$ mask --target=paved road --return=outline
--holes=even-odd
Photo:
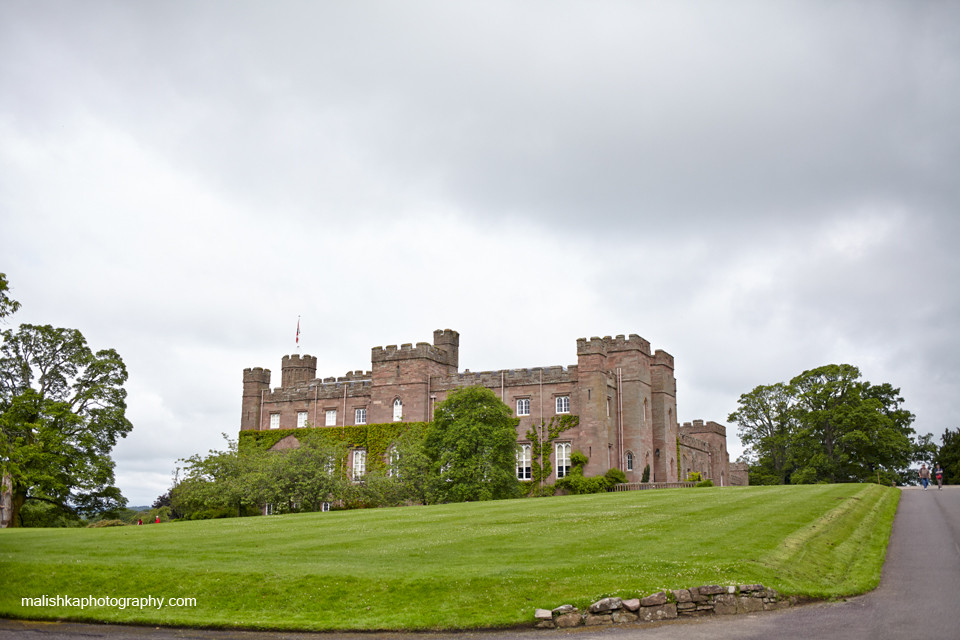
[[[93,637],[109,640],[151,639],[236,640],[435,640],[450,638],[481,640],[603,640],[744,640],[761,639],[808,640],[828,638],[839,640],[886,640],[932,638],[943,640],[960,638],[960,493],[960,487],[948,487],[941,491],[910,488],[903,491],[879,588],[869,594],[838,603],[823,603],[776,612],[674,621],[655,626],[649,624],[572,630],[409,634],[308,634],[170,629],[62,623],[43,623],[0,620],[0,640],[86,640]]]

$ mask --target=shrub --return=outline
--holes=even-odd
[[[613,485],[628,482],[624,472],[617,468],[611,468],[604,475],[608,482],[608,488],[612,488]]]
[[[714,486],[714,484],[711,479],[707,479],[699,482],[694,486],[697,487],[710,487]]]
[[[644,468],[642,473],[641,482],[645,483],[649,481],[650,475],[650,466],[648,463]]]

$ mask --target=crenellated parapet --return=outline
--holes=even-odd
[[[608,336],[602,338],[594,336],[589,339],[581,338],[577,340],[577,355],[606,355],[610,353],[629,351],[638,351],[646,355],[651,355],[650,342],[636,334],[625,336],[621,334],[614,337]]]
[[[669,367],[670,369],[674,369],[674,357],[670,354],[663,350],[658,349],[654,354],[654,364]]]
[[[260,367],[256,367],[252,368],[247,368],[243,370],[243,381],[246,386],[247,383],[258,384],[265,384],[269,385],[271,377],[271,370]]]
[[[571,365],[567,367],[557,366],[523,369],[516,369],[474,372],[468,370],[451,375],[432,378],[431,383],[436,390],[446,390],[468,386],[481,386],[489,388],[498,388],[502,384],[507,387],[522,386],[542,384],[575,383],[577,380],[577,365]]]
[[[268,392],[263,397],[264,402],[271,403],[296,401],[301,402],[312,401],[318,399],[334,399],[346,397],[350,398],[370,395],[372,384],[369,379],[361,379],[335,378],[331,377],[323,380],[318,379],[290,387],[281,387]]]
[[[695,421],[683,423],[680,427],[680,432],[684,434],[694,435],[695,434],[706,434],[710,433],[718,435],[724,438],[726,437],[726,427],[713,421],[705,422],[702,420],[693,420]]]
[[[373,364],[388,362],[395,362],[404,360],[421,359],[431,360],[447,366],[457,366],[457,355],[439,347],[421,341],[415,345],[408,343],[402,344],[399,348],[395,345],[389,345],[385,347],[374,347],[371,352],[371,360]]]

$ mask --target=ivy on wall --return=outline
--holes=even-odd
[[[579,425],[579,416],[570,414],[554,416],[546,423],[535,424],[526,432],[526,438],[531,444],[531,458],[532,492],[536,492],[541,482],[546,480],[552,475],[552,466],[549,453],[553,442],[564,432]]]
[[[403,435],[409,434],[421,439],[425,434],[428,422],[394,422],[389,423],[335,427],[308,427],[292,429],[279,429],[260,431],[240,431],[238,448],[255,447],[267,450],[286,437],[293,436],[299,441],[309,438],[319,438],[332,444],[352,448],[364,448],[367,452],[367,464],[369,469],[385,468],[387,452]]]

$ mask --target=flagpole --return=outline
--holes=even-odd
[[[298,315],[297,327],[296,334],[296,344],[297,354],[300,355],[300,345],[299,341],[300,333],[300,315]]]

